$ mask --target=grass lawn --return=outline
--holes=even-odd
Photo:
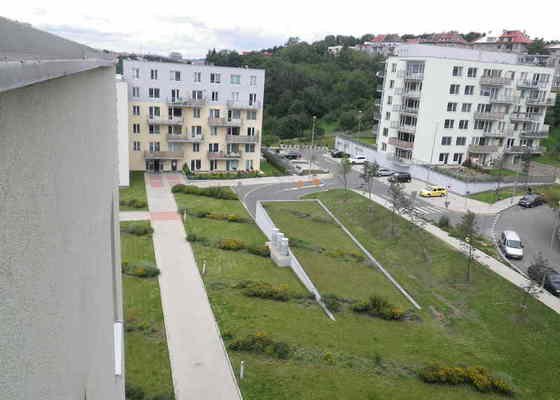
[[[282,176],[286,175],[285,173],[270,163],[264,160],[261,160],[260,165],[260,171],[265,174],[262,176]]]
[[[484,172],[488,175],[497,177],[501,176],[502,177],[509,176],[513,176],[517,175],[517,172],[507,169],[491,168],[493,169],[485,169]]]
[[[529,298],[527,314],[520,315],[521,291],[477,265],[473,269],[473,284],[464,284],[466,258],[404,221],[397,218],[399,238],[390,237],[388,211],[373,205],[373,214],[368,214],[369,201],[357,195],[333,191],[318,195],[362,242],[424,307],[413,320],[398,322],[363,316],[347,310],[336,314],[337,322],[330,321],[313,301],[303,298],[294,298],[284,302],[248,297],[233,286],[243,280],[264,281],[274,285],[284,284],[297,295],[306,293],[289,269],[276,267],[269,259],[243,252],[226,251],[193,242],[193,248],[200,268],[206,261],[207,269],[203,279],[226,346],[232,341],[260,331],[268,333],[275,341],[285,342],[295,349],[286,361],[268,355],[228,350],[236,372],[242,359],[246,362],[245,378],[240,384],[245,400],[260,399],[328,399],[503,399],[503,396],[480,393],[466,386],[425,385],[414,373],[418,368],[434,361],[450,364],[481,365],[512,379],[519,398],[554,399],[560,386],[555,376],[560,365],[556,355],[560,346],[555,338],[560,327],[560,317]],[[272,213],[279,224],[284,224],[298,237],[314,246],[332,246],[351,253],[354,249],[332,224],[299,217],[293,226],[293,203],[286,203]],[[334,263],[325,264],[325,271],[339,275],[319,279],[318,285],[351,297],[360,297],[367,293],[384,293],[396,302],[400,300],[375,277],[361,271],[362,266],[341,261],[338,267],[347,269],[346,275],[336,270]],[[185,224],[187,231],[215,240],[235,237],[254,244],[262,244],[266,239],[255,225],[188,217]],[[196,211],[211,211],[248,216],[239,201],[219,200],[191,195],[175,194],[178,205]],[[295,247],[306,270],[310,263],[326,263],[324,258],[307,257]],[[347,293],[353,285],[355,271],[363,276],[366,283],[356,282],[356,293]],[[312,209],[305,212],[321,217],[318,211]]]
[[[560,154],[546,153],[542,155],[534,158],[533,161],[534,161],[538,163],[549,165],[560,168]]]
[[[173,396],[173,387],[161,303],[159,286],[157,278],[140,278],[123,275],[124,309],[126,325],[126,358],[125,363],[127,385],[131,385],[142,389],[149,399],[158,395]],[[155,264],[155,260],[151,235],[137,236],[121,232],[122,260],[132,263],[146,262]],[[122,222],[121,227],[131,224],[150,225],[148,221]]]
[[[476,200],[491,204],[495,203],[497,201],[506,199],[514,196],[519,196],[525,194],[527,189],[526,186],[519,185],[515,190],[514,194],[514,187],[508,187],[500,189],[498,198],[495,191],[490,191],[482,192],[470,195],[468,197]],[[539,193],[552,189],[556,191],[556,190],[560,190],[560,185],[531,185],[532,191]]]
[[[130,186],[127,188],[121,188],[119,191],[119,196],[121,204],[120,206],[120,210],[125,211],[138,211],[147,210],[147,199],[144,178],[144,172],[140,171],[130,171]],[[138,208],[123,204],[128,202],[132,200],[135,200],[142,203],[144,206]]]

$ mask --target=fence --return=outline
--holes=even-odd
[[[286,159],[282,157],[278,154],[274,152],[267,148],[263,148],[262,151],[264,158],[273,165],[283,171],[287,173],[292,175],[296,175],[297,171],[295,167]]]

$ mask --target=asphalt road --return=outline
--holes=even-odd
[[[524,245],[524,258],[521,260],[509,260],[515,265],[522,270],[526,272],[528,267],[534,259],[536,254],[541,253],[549,262],[550,266],[560,271],[560,243],[555,237],[551,247],[551,242],[552,232],[557,219],[553,210],[545,205],[530,209],[515,206],[503,212],[498,219],[495,230],[497,236],[504,230],[512,230],[518,233]]]

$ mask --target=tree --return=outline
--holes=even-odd
[[[391,214],[391,233],[394,237],[395,233],[395,222],[394,218],[397,214],[400,215],[401,211],[407,207],[408,205],[407,197],[405,196],[402,184],[398,182],[391,182],[388,191],[390,199],[391,207],[393,211]]]
[[[348,189],[348,176],[350,173],[352,169],[352,165],[348,157],[344,157],[343,159],[342,157],[339,167],[339,175],[342,179],[344,184],[344,188],[346,192]]]
[[[543,193],[544,198],[547,203],[554,211],[555,219],[553,224],[553,228],[551,234],[550,247],[552,248],[554,241],[555,237],[559,237],[560,233],[558,229],[558,221],[560,217],[560,192],[554,188],[550,188]]]
[[[476,239],[478,228],[476,220],[476,216],[472,211],[468,211],[462,218],[461,222],[456,226],[456,230],[460,238],[464,240],[466,244],[468,252],[468,259],[467,264],[466,279],[469,283],[471,279],[471,267],[473,256],[473,241]]]
[[[366,161],[363,165],[363,171],[361,175],[362,179],[366,185],[368,193],[368,197],[371,201],[371,194],[375,177],[377,176],[379,169],[379,165],[376,161],[370,162],[372,163]]]
[[[543,38],[535,38],[532,43],[527,46],[528,55],[529,54],[538,54],[547,55],[549,54],[549,50],[547,48],[547,44],[544,40]]]
[[[495,202],[496,200],[496,202],[500,200],[499,196],[501,187],[501,184],[503,180],[502,172],[504,160],[504,156],[500,154],[494,163],[494,167],[498,169],[498,173],[496,177]]]
[[[354,130],[357,125],[357,120],[354,112],[349,111],[345,111],[347,112],[342,113],[341,118],[340,116],[339,124],[342,129],[346,131],[350,131]]]

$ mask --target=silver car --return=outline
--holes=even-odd
[[[506,257],[510,258],[519,259],[523,259],[523,245],[519,236],[516,232],[508,230],[502,232],[499,239],[499,244]]]

